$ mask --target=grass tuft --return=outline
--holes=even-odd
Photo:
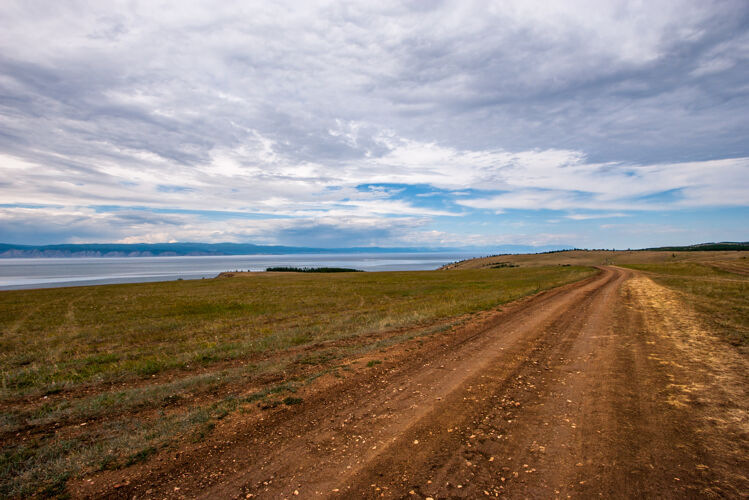
[[[126,467],[139,463],[144,462],[152,455],[156,453],[156,448],[152,446],[143,449],[134,454],[130,455],[125,462]]]

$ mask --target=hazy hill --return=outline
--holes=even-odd
[[[395,247],[372,247],[326,248],[257,245],[245,243],[189,243],[125,244],[74,244],[34,245],[0,244],[0,258],[79,257],[142,257],[165,256],[202,256],[247,255],[263,254],[268,255],[326,253],[388,253],[411,252],[441,252],[510,253],[533,253],[571,248],[567,246],[542,246],[506,245],[489,249],[470,247],[465,248]]]

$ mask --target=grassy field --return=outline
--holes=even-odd
[[[265,407],[302,402],[293,393],[322,374],[331,372],[343,377],[350,369],[366,369],[377,361],[352,368],[346,361],[391,344],[448,329],[473,314],[542,290],[584,278],[596,272],[590,268],[570,266],[422,272],[311,274],[307,273],[248,273],[207,280],[0,292],[0,442],[0,496],[59,495],[68,479],[89,471],[125,467],[147,460],[152,454],[181,440],[201,441],[218,420],[250,404]]]
[[[675,291],[692,307],[699,313],[703,322],[714,331],[745,351],[749,348],[749,261],[742,259],[731,261],[708,261],[704,263],[693,262],[638,264],[624,266],[646,272],[654,281]]]
[[[749,251],[617,251],[595,250],[576,250],[532,255],[498,255],[451,264],[448,270],[489,269],[516,266],[532,270],[535,266],[566,265],[588,266],[601,265],[618,265],[647,272],[657,282],[679,293],[702,317],[703,321],[717,333],[744,350],[749,349]]]
[[[703,316],[703,321],[719,334],[744,350],[749,349],[749,251],[635,251],[575,250],[540,254],[497,255],[450,264],[446,268],[451,270],[507,268],[513,266],[529,269],[539,266],[572,266],[618,265],[647,272],[659,283],[676,291]]]
[[[746,271],[749,266],[747,258],[748,251],[639,251],[578,250],[555,252],[536,254],[498,255],[464,261],[448,265],[448,269],[479,269],[492,268],[497,265],[503,265],[507,267],[513,265],[528,267],[556,265],[572,265],[585,266],[608,265],[652,264],[657,263],[664,264],[692,262],[721,264],[725,266],[736,265]]]

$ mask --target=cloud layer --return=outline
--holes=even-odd
[[[0,8],[0,144],[0,240],[19,242],[204,240],[327,245],[445,244],[469,241],[487,245],[556,234],[570,244],[595,243],[602,218],[642,217],[645,212],[721,211],[742,215],[749,204],[749,9],[744,2],[566,2],[553,7],[544,2],[358,2],[290,2],[223,4],[192,2],[64,2],[10,2]],[[746,222],[725,238],[748,238]]]

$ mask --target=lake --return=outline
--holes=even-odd
[[[212,278],[221,272],[238,270],[263,271],[268,267],[281,266],[306,267],[343,267],[374,271],[434,270],[447,263],[479,256],[475,254],[441,253],[357,253],[353,254],[316,254],[155,257],[39,258],[0,259],[0,290],[59,287],[103,284],[163,281],[186,279]]]

